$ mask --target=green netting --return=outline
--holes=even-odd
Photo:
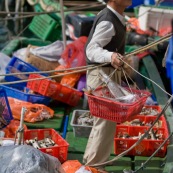
[[[15,39],[14,39],[9,42],[3,49],[1,52],[9,56],[11,56],[13,52],[14,52],[21,48],[27,47],[29,44],[37,46],[45,46],[49,44],[51,44],[51,42],[49,41],[43,41],[39,39],[35,38],[28,38],[24,37],[20,37]]]

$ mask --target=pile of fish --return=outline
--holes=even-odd
[[[48,138],[44,138],[43,140],[39,140],[36,138],[28,140],[27,140],[24,142],[28,145],[30,145],[37,149],[44,148],[52,147],[53,146],[57,146],[57,145],[52,139]]]
[[[78,125],[87,126],[93,126],[93,123],[94,119],[92,115],[91,116],[90,112],[86,112],[82,114],[77,118],[77,123]]]
[[[148,136],[144,139],[159,140],[164,140],[163,134],[160,132],[158,134],[158,130],[153,130],[153,129],[149,132]],[[138,136],[134,136],[130,135],[127,133],[125,133],[119,132],[117,136],[117,138],[128,139],[126,138],[131,139],[140,139],[144,134],[140,132],[139,132]]]
[[[143,115],[156,115],[160,112],[156,109],[151,107],[145,107],[145,105],[142,109],[140,114]]]
[[[153,122],[153,121],[148,122],[142,121],[139,119],[135,119],[131,121],[127,121],[123,123],[123,125],[134,126],[152,126]],[[161,128],[162,126],[162,120],[158,120],[156,124],[155,123],[154,127]]]

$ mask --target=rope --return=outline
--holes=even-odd
[[[155,157],[154,156],[164,145],[172,136],[173,134],[172,132],[164,141],[159,147],[160,148],[156,148],[158,149],[147,159],[144,163],[142,163],[141,167],[140,167],[136,170],[131,173],[135,173],[144,168],[147,163],[153,158],[151,157]]]
[[[4,84],[2,85],[9,84],[13,84],[26,82],[38,80],[47,79],[58,77],[60,77],[71,74],[82,72],[86,71],[86,69],[82,70],[77,70],[72,72],[56,75],[49,76],[45,77],[47,76],[44,77],[31,79],[17,81],[9,82],[1,82],[0,84]],[[95,69],[97,67],[93,66],[95,67],[87,68],[87,70]],[[103,64],[102,64],[100,65],[96,66],[99,67],[103,66]],[[105,63],[105,65],[107,64],[109,63]]]
[[[95,68],[95,65],[89,65],[85,66],[82,66],[73,68],[69,68],[60,70],[55,70],[41,71],[28,72],[24,72],[20,73],[22,72],[16,73],[4,74],[0,74],[0,76],[11,76],[15,75],[28,74],[39,74],[48,73],[59,72],[72,71],[70,70],[82,69],[92,67],[94,66]],[[105,66],[107,64],[106,62]]]
[[[118,155],[113,159],[109,161],[103,163],[91,165],[86,165],[89,166],[93,167],[104,166],[110,164],[111,164],[115,161],[124,156],[135,147],[148,135],[150,131],[154,126],[161,116],[165,114],[164,113],[168,107],[171,102],[173,98],[173,95],[171,95],[171,96],[162,110],[157,117],[153,123],[149,128],[141,137],[137,142],[133,144],[130,148]]]
[[[95,88],[92,88],[89,86],[92,90],[92,92],[96,90],[97,88],[98,87],[105,83],[105,86],[107,86],[109,82],[109,81],[114,74],[118,69],[116,69],[107,77],[109,78],[105,80],[107,81],[103,81],[98,84]],[[96,77],[98,78],[102,78],[102,74],[98,73],[100,74]]]
[[[9,12],[1,11],[0,10],[0,14],[6,14],[10,16],[10,15],[15,14],[22,15],[27,14],[29,15],[14,17],[17,19],[28,18],[36,16],[34,15],[50,14],[55,13],[59,13],[62,11],[60,10],[56,10],[52,11],[38,12],[21,12],[15,13],[17,12],[13,12],[7,11]],[[97,7],[97,8],[100,7],[104,6],[106,5],[98,2],[94,2],[96,3],[91,3],[88,5],[89,4],[85,5],[87,4],[81,5],[83,4],[79,5],[78,3],[78,7],[71,7],[67,9],[64,9],[64,12],[74,11],[83,10],[85,9]],[[158,6],[160,2],[158,2],[158,3],[151,7],[151,8],[140,15],[139,14],[138,18],[142,16],[148,12],[150,12],[154,7]],[[13,17],[10,17],[6,18],[1,20],[12,20],[15,18]],[[35,3],[37,3],[36,1]],[[31,3],[30,5],[32,5]],[[35,5],[34,3],[33,5]]]
[[[101,67],[110,63],[105,63],[103,64],[102,64],[95,66],[92,65],[88,66],[79,67],[66,69],[64,70],[51,70],[49,71],[33,72],[15,73],[11,74],[4,74],[0,75],[1,76],[5,76],[18,75],[23,74],[42,73],[62,72],[72,70],[76,70],[77,71],[74,71],[62,74],[54,75],[46,77],[37,78],[33,79],[24,80],[9,82],[3,82],[0,84],[13,84],[27,82],[31,81],[40,80],[48,78],[62,77],[63,76],[76,73],[85,72],[85,71],[94,69],[98,67]],[[136,54],[146,50],[158,44],[171,38],[172,34],[168,34],[167,36],[163,37],[160,39],[143,47],[133,51],[131,53],[125,54],[125,57],[128,57]],[[125,64],[141,76],[146,79],[153,83],[162,90],[162,91],[170,96],[172,95],[170,94],[166,91],[154,81],[148,78],[140,73],[132,67],[122,59],[119,59]],[[78,70],[75,69],[80,69]]]
[[[148,78],[140,73],[136,70],[123,60],[121,59],[124,63],[132,69],[141,76],[146,79],[153,83],[164,92],[170,96],[172,95],[166,91],[159,85],[154,81]]]
[[[4,11],[0,11],[0,14],[20,14],[18,15],[23,14],[29,14],[27,15],[15,17],[10,17],[3,19],[0,20],[13,20],[14,18],[18,19],[23,18],[28,18],[33,17],[37,15],[48,14],[56,13],[60,13],[62,11],[58,10],[53,10],[55,11],[43,12],[17,12],[19,13],[13,12],[8,12],[8,13]],[[101,7],[103,6],[103,4],[99,4],[97,3],[93,5],[92,4],[90,5],[79,5],[79,7],[73,7],[66,9],[64,9],[64,13],[65,12],[75,11],[82,10],[91,8],[98,7],[96,8]]]
[[[159,39],[149,44],[147,44],[147,45],[137,49],[137,50],[132,51],[132,52],[125,55],[125,57],[129,57],[130,56],[144,51],[150,48],[155,46],[160,43],[161,43],[170,39],[172,35],[172,33],[171,33],[167,35],[163,37],[162,37]]]
[[[131,150],[136,146],[147,136],[149,132],[153,127],[163,113],[165,111],[172,100],[172,95],[171,95],[168,93],[163,89],[155,82],[141,74],[132,67],[125,62],[125,61],[121,59],[123,62],[137,73],[148,80],[152,82],[157,86],[163,91],[170,96],[171,96],[171,98],[170,98],[160,114],[159,114],[157,118],[152,125],[144,135],[132,146],[129,149],[115,157],[115,158],[109,161],[100,164],[90,165],[94,167],[97,166],[101,166],[106,165],[112,163],[117,160],[123,156]],[[85,66],[86,69],[80,70],[75,71],[63,74],[50,76],[49,77],[45,77],[33,79],[17,81],[13,82],[6,82],[0,84],[11,84],[24,82],[36,80],[40,80],[42,79],[58,77],[70,74],[81,72],[88,70],[93,69],[100,66],[100,67],[104,65],[102,63],[101,65],[95,66],[93,68],[92,64],[91,67]],[[166,36],[157,41],[143,47],[137,50],[125,55],[125,57],[126,57],[139,53],[152,47],[160,43],[169,39],[170,39],[171,35],[172,34],[170,34]],[[47,72],[51,73],[52,72],[61,72],[64,70],[52,70]],[[72,68],[70,69],[65,69],[64,71],[74,70],[76,69]],[[16,74],[31,74],[31,72],[29,73],[15,73]],[[35,73],[45,73],[46,71],[42,72],[32,72]],[[83,68],[85,67],[81,67],[78,69]],[[7,74],[8,75],[3,75],[5,76],[9,75]],[[11,75],[14,75],[14,72],[13,74]]]
[[[98,65],[90,65],[78,67],[65,69],[63,70],[52,70],[46,71],[30,72],[23,72],[19,73],[5,74],[0,74],[0,76],[11,76],[15,75],[28,74],[33,74],[31,73],[37,74],[37,73],[41,74],[46,73],[61,72],[69,71],[79,69],[85,69],[77,72],[83,72],[88,70],[88,67],[93,67],[93,69],[101,66],[104,66],[110,63],[103,63],[105,64],[101,64],[97,66]],[[172,35],[173,34],[169,34],[165,36],[147,45],[142,47],[143,48],[138,48],[138,49],[124,55],[126,56],[123,57],[127,58],[125,57],[129,57],[131,56],[142,52],[148,50],[148,49],[153,47],[157,45],[158,44],[170,39]],[[65,74],[63,75],[65,75],[69,74],[67,73]],[[25,28],[26,29],[28,26]],[[128,63],[127,65],[129,66]],[[74,73],[76,73],[75,71]],[[71,72],[70,74],[72,74]],[[52,77],[54,77],[53,75]]]

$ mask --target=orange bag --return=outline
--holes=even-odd
[[[20,120],[21,114],[21,110],[23,106],[24,108],[25,106],[26,110],[24,118],[24,121],[28,122],[32,122],[42,121],[44,119],[48,119],[54,116],[54,111],[48,107],[44,105],[40,104],[31,104],[33,103],[23,101],[9,97],[8,98],[8,99],[12,113],[14,119]]]
[[[83,165],[77,160],[69,160],[65,162],[62,164],[62,166],[63,170],[67,173],[74,173]]]
[[[137,32],[135,33],[142,34],[146,34],[151,36],[152,35],[154,34],[150,31],[144,31],[140,28],[138,19],[133,17],[128,20],[129,25],[127,25],[127,30],[129,31],[134,30]]]
[[[8,138],[14,138],[15,136],[15,134],[19,127],[20,123],[20,121],[16,120],[11,120],[9,125],[8,125],[2,130],[5,132],[5,136],[3,137]],[[27,127],[24,123],[24,130],[27,130]]]
[[[63,170],[67,173],[74,173],[82,167],[83,165],[77,160],[69,160],[65,162],[62,164],[62,166]],[[87,170],[93,173],[99,173],[99,171],[97,171],[97,169],[87,166],[83,166],[86,168],[84,169]]]
[[[73,88],[79,79],[81,75],[80,73],[73,73],[75,74],[71,74],[63,76],[60,82],[61,84],[69,87]],[[64,66],[61,65],[59,66],[54,70],[63,70],[68,69]],[[67,72],[55,72],[55,74],[62,74]],[[66,71],[69,72],[71,71]]]

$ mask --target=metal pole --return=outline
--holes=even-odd
[[[61,18],[62,30],[62,34],[63,38],[64,50],[66,47],[66,40],[65,27],[65,23],[64,10],[63,0],[60,0],[60,7],[61,11],[60,9],[61,13]]]
[[[23,106],[21,112],[20,124],[17,133],[16,131],[15,144],[16,142],[16,138],[18,138],[17,143],[17,145],[22,145],[20,144],[25,142],[22,140],[24,140],[23,136],[24,138],[24,127],[23,126],[24,122],[24,118],[26,110],[25,106],[24,108]]]

